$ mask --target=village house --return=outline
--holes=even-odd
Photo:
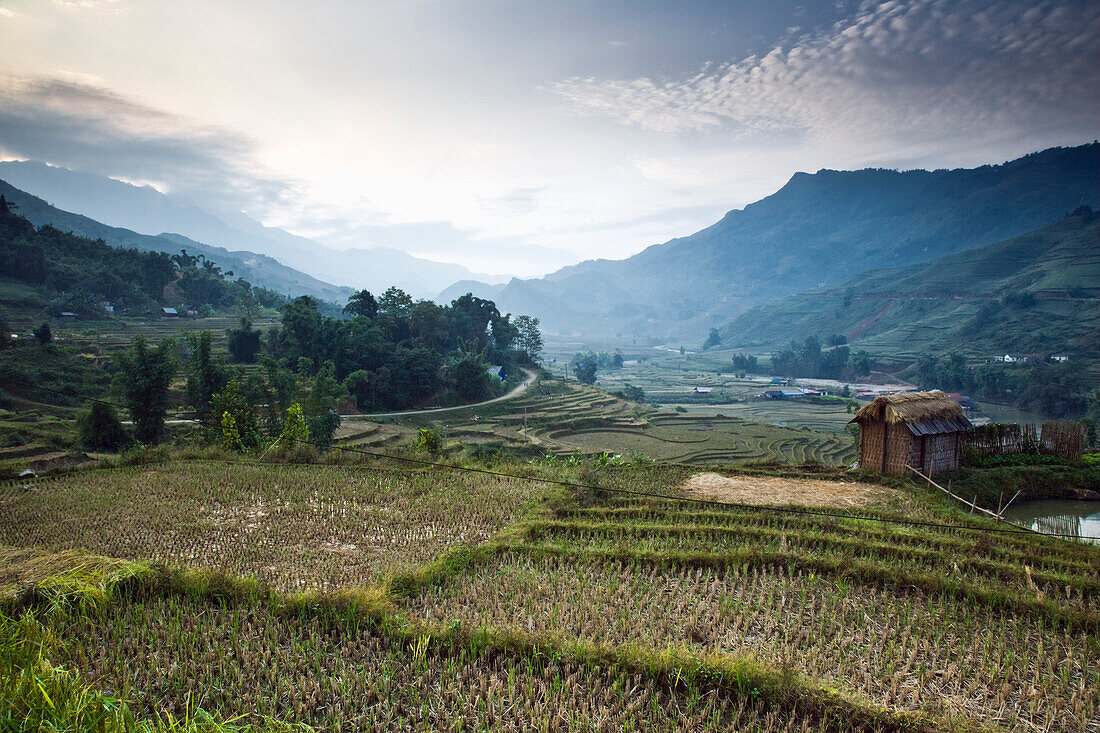
[[[860,425],[859,467],[873,469],[885,473],[906,474],[913,468],[928,476],[957,468],[961,449],[961,437],[973,428],[964,415],[961,405],[942,392],[933,391],[880,396],[859,411],[850,422]]]
[[[693,394],[698,395],[708,395],[712,392],[712,388],[708,387],[701,387],[697,386],[692,389]]]

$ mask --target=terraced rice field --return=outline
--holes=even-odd
[[[245,466],[201,460],[76,474],[28,483],[10,483],[0,489],[4,518],[0,523],[0,543],[59,550],[82,549],[106,556],[207,567],[235,575],[255,577],[281,590],[322,589],[375,583],[381,574],[427,561],[454,544],[482,542],[531,508],[545,490],[535,483],[451,473],[443,474],[332,466]]]
[[[562,454],[607,452],[627,456],[636,455],[659,461],[699,464],[762,460],[796,464],[814,462],[835,465],[851,463],[857,454],[850,437],[833,431],[784,428],[730,416],[683,415],[621,400],[596,389],[572,382],[554,381],[542,382],[515,400],[479,408],[385,421],[381,425],[349,420],[337,435],[351,444],[368,447],[393,446],[410,441],[416,426],[434,424],[441,427],[446,439],[470,445],[494,440],[521,449]]]
[[[693,469],[655,465],[576,470],[538,467],[554,478],[597,486],[570,492],[532,482],[434,470],[409,473],[378,466],[245,466],[205,461],[181,461],[46,480],[32,490],[8,485],[0,496],[0,664],[26,700],[61,697],[72,675],[127,702],[106,702],[105,715],[194,717],[197,709],[221,721],[303,724],[334,730],[750,730],[765,731],[1100,730],[1100,548],[1015,532],[943,508],[921,490],[835,482],[839,495],[861,485],[868,494],[860,506],[808,508],[798,502],[829,503],[829,471],[810,483],[794,468],[766,478],[741,473],[739,483],[768,482],[769,500],[789,486],[789,505],[758,509],[686,501]],[[76,547],[108,556],[170,560],[171,568],[86,555]],[[649,498],[616,493],[620,488],[677,498]],[[237,580],[237,575],[257,575],[273,588]],[[0,712],[13,693],[0,690]]]

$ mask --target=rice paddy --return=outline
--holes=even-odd
[[[1100,731],[1100,548],[1030,535],[999,533],[990,523],[945,509],[918,487],[857,484],[841,474],[790,469],[736,478],[768,488],[778,506],[765,510],[616,494],[614,488],[686,497],[693,469],[667,466],[539,467],[549,476],[603,487],[569,493],[539,483],[442,470],[400,471],[383,464],[336,466],[235,465],[212,461],[173,461],[7,486],[0,495],[0,584],[4,588],[3,638],[41,647],[34,670],[64,670],[137,721],[200,718],[218,725],[302,724],[325,730],[625,730],[890,731],[913,730]],[[831,482],[839,495],[865,485],[867,496],[859,504],[813,510],[782,500],[781,487],[825,505]],[[14,647],[2,650],[18,676],[32,673]]]
[[[386,452],[410,441],[417,426],[438,425],[449,442],[473,446],[491,442],[526,453],[587,454],[610,453],[662,461],[700,465],[752,461],[769,461],[791,464],[814,462],[837,466],[853,462],[857,453],[852,439],[839,430],[784,427],[725,414],[680,414],[622,400],[603,391],[574,382],[543,380],[524,394],[507,402],[452,412],[385,420],[347,420],[337,435],[348,444]]]
[[[0,489],[5,518],[0,521],[0,543],[58,551],[80,549],[117,558],[149,560],[254,577],[279,590],[320,590],[377,583],[382,574],[426,562],[454,544],[482,542],[532,508],[545,489],[538,484],[464,474],[323,466],[247,466],[206,460],[88,472],[28,483],[12,483]]]

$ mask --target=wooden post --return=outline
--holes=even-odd
[[[882,462],[881,471],[885,474],[887,467],[887,460],[889,429],[889,423],[884,421],[884,433],[882,451]]]
[[[911,466],[906,465],[906,468],[923,478],[929,483],[950,496],[974,509],[986,514],[995,519],[1002,522],[1002,518],[999,513],[995,513],[978,506],[974,502],[970,502],[954,494],[950,491],[935,482],[930,478]]]

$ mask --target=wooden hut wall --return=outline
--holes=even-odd
[[[859,467],[882,471],[883,462],[884,432],[885,423],[881,422],[872,422],[861,425],[860,440]]]
[[[959,444],[960,434],[956,432],[922,436],[922,440],[914,441],[917,445],[924,444],[921,451],[923,455],[910,465],[921,466],[921,471],[928,476],[947,471],[954,470],[958,465]]]
[[[884,473],[901,474],[909,473],[907,466],[910,465],[913,444],[917,442],[907,426],[901,423],[891,424],[887,423],[884,443],[886,452],[886,458],[881,469]]]

